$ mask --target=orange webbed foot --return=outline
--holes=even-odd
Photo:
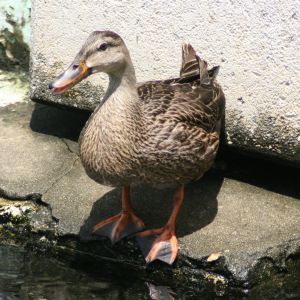
[[[117,242],[125,237],[136,233],[141,231],[145,228],[143,221],[139,218],[132,212],[122,211],[122,212],[99,223],[94,226],[92,230],[92,233],[97,235],[109,237],[113,243]]]
[[[167,227],[157,229],[149,230],[142,232],[137,235],[137,240],[147,263],[150,263],[155,260],[160,260],[168,264],[172,265],[176,258],[178,253],[178,241],[174,231]]]

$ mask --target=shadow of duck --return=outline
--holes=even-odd
[[[223,177],[215,171],[211,171],[204,176],[200,181],[190,183],[186,187],[185,198],[177,220],[177,233],[179,237],[183,237],[201,229],[211,223],[214,219],[218,211],[217,197],[223,182]],[[137,215],[143,219],[147,228],[151,229],[163,226],[166,222],[171,212],[172,206],[172,197],[174,190],[171,188],[157,189],[147,186],[137,186],[132,188],[132,203]],[[94,203],[89,216],[85,221],[80,230],[80,237],[85,240],[94,239],[91,233],[91,228],[100,221],[117,214],[120,210],[121,189],[115,188],[105,194]]]
[[[177,231],[178,237],[183,237],[201,229],[211,223],[214,219],[218,211],[217,197],[223,182],[223,176],[219,171],[211,170],[198,181],[187,184],[185,192],[185,198],[177,220]],[[89,116],[89,112],[70,111],[40,104],[36,104],[32,113],[30,122],[30,126],[33,131],[59,137],[74,142],[77,140],[81,130]],[[174,188],[155,189],[148,186],[132,187],[131,192],[132,203],[136,212],[145,222],[146,228],[150,229],[163,226],[167,221],[172,209]],[[87,218],[81,227],[79,234],[82,240],[93,240],[102,238],[91,235],[91,230],[95,224],[109,217],[119,213],[121,206],[121,189],[115,187],[95,201]]]

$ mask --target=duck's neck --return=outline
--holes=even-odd
[[[118,72],[113,72],[109,74],[109,85],[107,90],[103,98],[103,102],[106,102],[108,100],[113,102],[118,101],[117,105],[122,105],[122,101],[126,101],[127,105],[137,100],[136,79],[135,72],[134,68],[130,59],[129,59],[122,70],[118,70]]]
[[[139,99],[136,86],[136,80],[134,68],[129,58],[129,60],[123,70],[109,74],[109,85],[101,103],[92,115],[90,124],[96,123],[95,127],[105,128],[108,134],[114,138],[122,140],[130,139],[140,130],[141,116]]]

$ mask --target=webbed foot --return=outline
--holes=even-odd
[[[149,263],[155,260],[160,260],[171,265],[172,265],[176,258],[178,253],[178,242],[174,231],[167,226],[162,228],[144,231],[138,234],[137,235],[137,240],[147,263]]]
[[[123,238],[130,235],[134,234],[143,230],[145,226],[142,220],[135,215],[132,211],[122,211],[122,212],[99,223],[94,226],[92,230],[92,233],[97,235],[109,237],[113,243],[117,242]]]

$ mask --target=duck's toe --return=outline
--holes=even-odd
[[[142,232],[137,235],[137,239],[138,243],[147,263],[150,263],[155,260],[160,260],[168,264],[172,265],[176,258],[178,253],[178,241],[174,232],[168,228],[164,227],[159,229],[149,230]]]
[[[92,232],[94,234],[107,237],[111,239],[112,243],[117,242],[127,236],[134,234],[143,230],[144,229],[144,225],[143,221],[139,218],[132,212],[124,211],[97,224],[93,227]]]

